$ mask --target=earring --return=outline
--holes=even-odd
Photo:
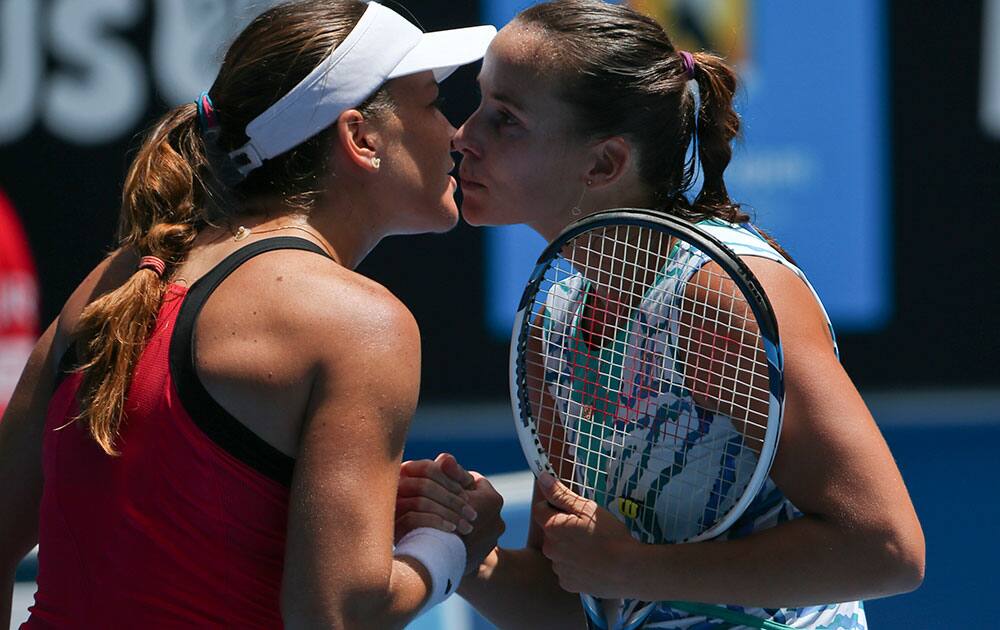
[[[583,191],[578,201],[575,205],[571,210],[571,214],[574,216],[579,216],[582,212],[581,208],[579,207],[587,191],[587,187],[591,186],[593,181],[588,179],[586,182],[586,186]]]
[[[380,158],[376,156],[371,158],[371,162],[372,166],[376,169],[380,168],[381,160]]]

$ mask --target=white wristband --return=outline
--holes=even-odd
[[[426,527],[422,527],[413,530],[402,537],[395,548],[394,556],[410,556],[424,565],[431,577],[431,594],[421,611],[425,611],[443,601],[457,589],[465,570],[466,560],[466,551],[464,542],[457,535]]]

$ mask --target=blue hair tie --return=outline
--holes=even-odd
[[[218,136],[220,132],[220,127],[213,103],[207,91],[203,91],[194,102],[197,107],[197,113],[208,160],[220,182],[226,186],[232,187],[240,183],[245,177],[240,171],[227,152],[218,145]]]
[[[207,134],[212,131],[217,130],[219,126],[212,101],[209,95],[208,91],[203,91],[195,102],[202,131]]]

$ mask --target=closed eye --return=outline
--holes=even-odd
[[[495,115],[495,119],[500,126],[511,126],[519,124],[519,120],[503,109],[498,109]]]

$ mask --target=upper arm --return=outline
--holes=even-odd
[[[318,351],[308,411],[302,429],[289,506],[289,519],[282,600],[286,615],[300,615],[304,618],[341,619],[344,612],[386,596],[392,569],[393,520],[398,473],[406,430],[416,403],[419,386],[419,333],[411,314],[386,292],[350,292],[337,296],[337,304],[329,304],[324,319],[315,325],[316,336],[308,341]]]
[[[763,285],[777,317],[783,350],[786,395],[782,431],[771,475],[786,496],[803,512],[819,516],[849,528],[867,527],[894,532],[922,546],[922,534],[906,489],[890,452],[863,400],[837,358],[822,311],[808,287],[788,269],[772,261],[750,257],[746,261]]]

